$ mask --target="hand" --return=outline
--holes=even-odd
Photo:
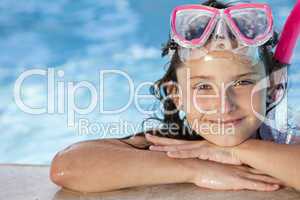
[[[280,188],[280,181],[272,177],[262,174],[258,171],[249,167],[245,166],[227,165],[209,161],[196,160],[194,167],[195,176],[191,182],[198,186],[211,189],[226,190],[240,190],[244,189],[260,191],[274,191]]]
[[[177,158],[198,158],[204,160],[208,160],[223,163],[235,165],[241,165],[242,163],[238,157],[235,152],[235,147],[220,147],[209,142],[205,140],[197,141],[180,140],[155,136],[146,133],[146,139],[155,145],[151,145],[149,149],[153,151],[162,151],[167,152],[168,157]]]

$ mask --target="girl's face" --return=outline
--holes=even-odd
[[[244,62],[243,63],[236,59],[231,52],[224,51],[222,52],[212,52],[202,59],[187,61],[177,69],[178,84],[182,93],[179,96],[184,98],[179,98],[175,101],[178,106],[182,103],[183,109],[186,113],[189,124],[193,130],[209,141],[221,146],[234,146],[241,143],[255,134],[262,122],[255,116],[254,111],[265,117],[266,109],[266,88],[252,94],[253,88],[260,80],[266,76],[264,67],[262,63],[252,66]]]

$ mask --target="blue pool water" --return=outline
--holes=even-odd
[[[100,98],[94,110],[88,114],[76,115],[74,121],[84,119],[93,125],[91,133],[80,131],[78,126],[68,127],[69,117],[65,107],[64,112],[34,115],[23,112],[16,104],[13,93],[16,80],[22,72],[32,69],[41,69],[53,68],[55,75],[55,91],[58,92],[58,82],[65,84],[65,90],[68,81],[87,81],[94,84],[98,92],[101,88],[99,82],[100,71],[112,69],[124,71],[132,77],[134,86],[146,81],[152,82],[160,78],[164,71],[164,66],[167,60],[160,58],[161,43],[165,42],[168,37],[169,14],[173,7],[177,5],[191,3],[198,3],[200,0],[167,0],[161,1],[139,0],[93,0],[87,1],[79,0],[75,1],[67,0],[46,1],[34,0],[0,0],[0,7],[0,106],[0,163],[16,163],[49,164],[55,152],[74,142],[83,140],[107,137],[121,137],[132,134],[136,131],[147,114],[141,114],[132,102],[125,111],[115,114],[104,114],[99,112],[100,106]],[[123,77],[114,75],[107,78],[104,87],[105,94],[98,94],[104,98],[105,109],[116,109],[126,104],[130,98],[128,88],[128,81]],[[21,96],[25,104],[36,108],[45,107],[50,100],[47,100],[47,80],[45,76],[35,76],[25,80]],[[300,89],[300,46],[299,44],[293,60],[291,71],[291,83],[289,103],[293,108],[298,108]],[[278,30],[282,28],[284,21],[296,0],[269,0],[260,2],[268,2],[272,6]],[[110,130],[107,124],[114,122],[118,123],[126,119],[131,124],[136,125],[135,129],[107,132],[99,130],[99,125],[103,125],[100,130]],[[76,103],[82,107],[89,106],[90,94],[81,89],[76,95]],[[141,102],[140,106],[146,109],[153,104],[153,98]],[[54,94],[54,110],[58,109],[58,95]],[[148,87],[141,87],[141,93],[148,94]],[[63,76],[59,76],[60,70],[64,72]],[[66,99],[60,101],[65,105]]]

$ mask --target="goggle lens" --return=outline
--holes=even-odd
[[[234,10],[230,12],[233,21],[238,29],[238,30],[245,38],[253,40],[264,37],[268,33],[268,29],[270,26],[269,24],[267,15],[265,11],[261,9],[253,8],[249,8],[245,9],[236,11]]]
[[[177,34],[182,38],[187,41],[192,41],[192,40],[201,38],[213,16],[213,14],[205,11],[199,12],[199,10],[195,9],[189,9],[191,10],[186,10],[178,11],[176,17],[176,23],[175,25]]]

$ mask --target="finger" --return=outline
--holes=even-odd
[[[266,183],[259,181],[249,179],[245,178],[244,180],[243,178],[242,185],[243,189],[246,189],[260,191],[274,191],[279,189],[281,187],[277,184],[272,184]]]
[[[170,152],[177,151],[176,148],[176,147],[171,146],[173,147],[169,146],[171,145],[167,146],[152,145],[149,147],[150,150],[157,151]]]
[[[265,173],[260,172],[260,171],[248,166],[249,165],[243,165],[245,164],[238,166],[235,167],[238,169],[246,173],[260,174],[264,175]]]
[[[180,140],[168,138],[160,137],[148,134],[145,134],[147,140],[155,144],[156,145],[164,145],[179,144],[183,144],[189,141],[184,140]]]
[[[212,154],[209,150],[210,149],[200,148],[198,146],[197,150],[196,148],[191,150],[171,151],[167,151],[167,155],[170,157],[175,158],[198,158],[202,160],[208,160],[221,163],[236,165],[240,165],[241,163],[239,161],[227,156],[221,157],[223,156],[217,156]],[[245,173],[248,171],[244,170]]]
[[[263,175],[267,173],[263,172],[260,170],[253,168],[249,167],[248,170],[250,172],[254,174]]]
[[[168,151],[167,154],[169,157],[176,158],[199,158],[205,160],[209,159],[207,158],[209,157],[205,154],[200,152],[202,151],[198,149],[194,149],[194,150],[177,151]]]
[[[240,163],[230,158],[224,158],[213,156],[208,152],[210,151],[200,148],[197,149],[180,151],[168,151],[167,154],[169,157],[176,158],[197,158],[203,160],[208,160],[221,163],[236,165],[239,165]]]
[[[240,160],[233,156],[233,153],[232,155],[231,151],[219,149],[220,150],[213,151],[215,152],[210,152],[211,157],[210,155],[211,160],[218,162],[229,164],[241,166],[239,165],[242,165],[242,162]],[[212,149],[207,149],[210,150]]]
[[[169,157],[178,158],[197,158],[203,160],[208,160],[216,162],[219,162],[210,158],[212,157],[210,156],[208,151],[200,148],[199,149],[189,150],[181,151],[167,152],[167,154]]]
[[[251,174],[246,174],[245,176],[250,179],[257,180],[268,183],[275,184],[281,184],[283,183],[279,180],[273,177],[265,175]]]
[[[184,144],[172,145],[167,146],[169,147],[165,146],[170,150],[168,151],[178,151],[191,150],[203,148],[209,148],[209,146],[207,146],[201,141],[196,141],[198,142],[192,141],[189,142]]]
[[[152,146],[156,146],[152,148],[159,151],[182,151],[189,150],[200,149],[198,148],[202,147],[202,143],[198,141],[197,143],[195,142],[188,141],[188,143],[183,144],[179,144],[163,145],[154,145]]]
[[[155,151],[167,152],[167,149],[166,151],[164,147],[166,146],[151,145],[149,148],[150,150]]]

